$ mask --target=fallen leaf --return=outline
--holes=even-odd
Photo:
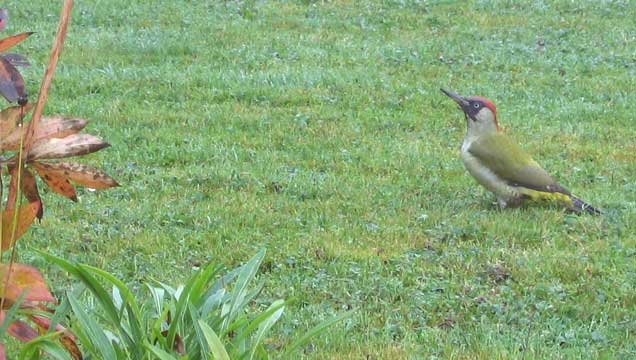
[[[0,56],[0,94],[9,102],[23,102],[27,97],[25,90],[24,80],[18,70],[7,60],[4,57]]]
[[[39,159],[46,159],[63,158],[88,154],[98,151],[110,145],[99,138],[95,136],[87,134],[73,134],[61,139],[55,138],[45,139],[35,143],[28,155],[28,161]]]
[[[55,192],[76,202],[78,201],[75,188],[63,174],[59,174],[54,171],[49,171],[39,165],[39,162],[35,162],[31,164],[36,170],[38,174],[45,182],[50,189]]]
[[[80,185],[95,189],[105,189],[118,186],[120,185],[111,177],[104,172],[100,170],[87,165],[68,162],[51,163],[39,162],[35,162],[31,165],[36,168],[36,170],[50,173],[54,173],[57,175],[63,176]]]
[[[56,303],[55,299],[52,295],[41,273],[35,268],[28,265],[15,263],[11,265],[2,263],[0,266],[0,279],[2,279],[0,286],[0,294],[4,293],[4,298],[9,301],[4,306],[10,306],[9,303],[13,303],[19,298],[22,293],[26,291],[24,301],[32,301]],[[10,277],[8,271],[11,266]]]
[[[39,211],[41,203],[38,201],[21,206],[18,211],[17,222],[14,235],[14,216],[15,210],[6,210],[2,212],[2,233],[1,246],[2,250],[7,250],[22,236],[33,222]]]
[[[22,33],[7,37],[6,38],[0,39],[0,52],[6,51],[7,50],[13,47],[23,41],[31,35],[34,33],[32,32],[25,32],[23,33]]]

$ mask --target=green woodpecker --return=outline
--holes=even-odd
[[[560,185],[535,161],[513,141],[499,130],[495,104],[491,101],[480,96],[467,97],[461,96],[445,89],[440,90],[455,101],[464,112],[467,124],[467,131],[461,149],[461,157],[469,173],[483,186],[496,195],[499,204],[502,208],[519,206],[527,199],[535,201],[542,200],[555,201],[562,204],[569,209],[578,213],[583,212],[598,215],[600,211],[573,195],[565,188]]]

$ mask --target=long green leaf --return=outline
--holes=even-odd
[[[129,349],[134,350],[138,348],[138,346],[127,330],[122,322],[121,318],[117,309],[111,298],[111,296],[99,282],[96,278],[92,276],[88,270],[84,269],[82,265],[78,265],[76,268],[80,275],[80,279],[94,295],[101,305],[104,310],[106,316],[111,325],[118,329]]]
[[[264,312],[260,314],[251,321],[246,321],[247,325],[245,328],[241,329],[239,334],[233,339],[236,341],[238,341],[248,337],[265,321],[276,312],[284,308],[287,304],[287,302],[281,300],[277,300],[268,307]]]
[[[159,360],[178,360],[178,358],[174,356],[160,348],[150,344],[146,343],[145,345],[146,349],[150,350]]]
[[[262,340],[264,339],[265,335],[271,328],[279,319],[282,315],[284,310],[284,304],[285,304],[283,300],[277,300],[272,303],[268,309],[269,310],[275,310],[273,313],[261,321],[259,325],[255,340],[251,345],[252,349],[250,356],[250,360],[254,358],[255,352]]]
[[[230,306],[228,315],[225,319],[221,330],[225,331],[234,320],[236,316],[238,316],[243,309],[243,302],[246,296],[247,291],[247,287],[250,281],[253,280],[265,255],[265,249],[262,249],[244,265],[241,267],[236,284],[232,293],[233,297]]]
[[[59,342],[55,341],[62,333],[58,332],[39,336],[36,338],[26,343],[21,347],[19,359],[23,359],[34,358],[39,359],[40,351],[44,351],[50,356],[55,359],[66,360],[73,360],[68,352]]]
[[[77,319],[88,337],[88,341],[92,343],[95,350],[101,354],[103,359],[117,359],[113,346],[99,324],[96,323],[94,319],[85,312],[82,307],[72,294],[67,294],[67,297]]]
[[[172,321],[168,327],[167,344],[174,344],[179,327],[180,324],[185,315],[187,308],[187,303],[189,302],[190,288],[188,284],[183,290],[179,296],[178,300],[176,303],[174,313],[172,313]]]
[[[140,322],[141,312],[136,300],[135,296],[131,290],[126,286],[126,284],[111,274],[101,269],[88,265],[81,264],[81,268],[88,270],[102,277],[112,284],[117,287],[123,296],[123,300],[125,301],[132,307],[133,311],[132,315],[134,316],[133,320],[138,323]]]
[[[335,317],[324,321],[314,327],[308,331],[306,333],[285,349],[285,354],[284,352],[283,358],[292,357],[292,354],[296,352],[300,347],[304,346],[308,343],[311,338],[321,333],[331,326],[338,322],[343,320],[351,316],[355,311],[350,311],[339,315]]]
[[[196,358],[201,358],[207,360],[209,357],[207,349],[208,349],[207,342],[203,333],[198,323],[199,320],[198,315],[199,315],[194,306],[190,304],[190,308],[189,312],[191,324],[190,325],[195,331],[195,339],[190,339],[191,343],[188,347],[188,352],[191,357]]]
[[[216,334],[203,320],[199,320],[198,325],[203,333],[206,340],[208,346],[215,360],[231,360],[224,346],[221,341]]]
[[[165,294],[165,290],[164,289],[159,287],[155,287],[147,283],[145,284],[152,297],[155,308],[154,309],[158,317],[163,311],[163,303]]]
[[[42,251],[37,249],[32,249],[41,256],[45,258],[47,261],[55,264],[69,273],[75,277],[81,277],[75,265],[63,259]]]
[[[217,307],[220,306],[222,300],[226,293],[225,289],[221,288],[217,292],[213,293],[207,293],[206,295],[207,297],[204,303],[200,308],[200,313],[203,318],[207,318],[210,313]]]
[[[67,314],[71,309],[68,299],[64,298],[60,304],[56,307],[55,312],[51,318],[50,326],[48,330],[48,334],[54,332],[56,327]]]
[[[195,280],[192,285],[190,298],[192,303],[198,307],[202,303],[201,299],[205,299],[205,294],[203,292],[210,283],[214,276],[219,272],[220,266],[213,263],[211,263],[202,271],[198,273],[196,277],[194,277]]]
[[[4,321],[0,327],[0,336],[2,336],[7,330],[9,326],[13,320],[15,316],[15,315],[22,304],[27,293],[26,291],[23,291],[20,295],[16,302],[12,305],[8,312],[5,314],[5,318]]]

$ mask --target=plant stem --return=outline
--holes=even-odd
[[[26,136],[24,145],[27,155],[32,145],[32,140],[42,115],[45,104],[48,98],[48,95],[52,81],[63,46],[66,37],[68,25],[73,5],[74,0],[65,0],[63,6],[60,17],[60,21],[57,34],[52,48],[49,62],[43,80],[41,84],[39,96],[28,128],[26,132]]]

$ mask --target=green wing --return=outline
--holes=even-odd
[[[475,157],[498,176],[512,185],[521,186],[540,191],[569,193],[566,189],[557,184],[554,180],[545,170],[514,142],[508,137],[499,133],[494,133],[481,136],[477,140],[473,141],[468,150],[470,154]]]

